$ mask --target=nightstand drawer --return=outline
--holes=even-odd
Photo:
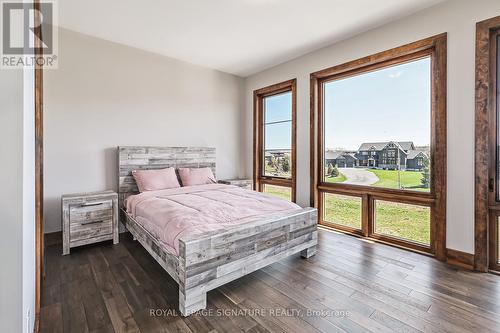
[[[90,222],[103,220],[112,219],[113,215],[113,205],[111,199],[106,201],[85,203],[78,205],[71,205],[69,210],[70,224],[79,224],[83,222]]]
[[[79,222],[72,223],[70,230],[70,242],[74,242],[80,240],[92,238],[109,234],[111,239],[111,235],[113,232],[113,225],[112,216],[107,218],[98,220],[87,220]]]

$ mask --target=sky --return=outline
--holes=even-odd
[[[430,64],[430,58],[425,58],[407,63],[331,82],[325,83],[325,148],[330,149],[357,150],[362,143],[367,142],[398,141],[413,141],[416,146],[427,146],[430,142],[431,111]],[[272,96],[265,99],[265,123],[291,119],[291,92],[283,94]],[[291,138],[291,122],[266,125],[265,144],[267,149],[283,149],[290,148]]]
[[[264,117],[265,129],[264,137],[265,141],[265,149],[291,149],[291,123],[292,95],[290,91],[285,93],[264,98],[264,107],[265,113]]]

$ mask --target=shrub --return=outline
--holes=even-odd
[[[285,171],[285,173],[290,171],[290,165],[289,156],[285,156],[282,161],[282,169],[284,173]]]
[[[338,169],[336,165],[335,164],[335,168],[334,166],[333,169],[331,173],[331,176],[334,177],[338,177],[339,175],[340,174]]]
[[[333,167],[331,163],[330,164],[329,162],[327,171],[326,174],[330,176],[331,176],[333,171]]]
[[[422,174],[421,183],[424,188],[429,188],[430,184],[430,175],[429,160],[430,159],[426,158],[423,160],[423,164],[424,166],[422,172]]]

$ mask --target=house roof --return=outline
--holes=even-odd
[[[356,158],[355,153],[351,152],[349,152],[344,155],[347,155],[355,159],[357,159],[357,156]]]
[[[345,156],[348,156],[354,159],[357,159],[357,157],[355,157],[355,153],[351,152],[341,151],[326,151],[325,154],[325,159],[338,159],[345,158]]]
[[[409,150],[408,152],[407,159],[413,159],[420,155],[421,153],[424,157],[428,157],[426,153],[424,151],[420,150]]]
[[[399,144],[405,151],[412,150],[413,147],[414,149],[414,145],[413,142],[409,141],[410,142],[398,142]]]
[[[342,151],[326,151],[325,154],[325,159],[337,159],[341,157],[345,153]]]
[[[413,142],[409,141],[410,142],[396,142],[391,141],[387,142],[382,142],[366,143],[362,143],[358,150],[359,151],[365,151],[373,149],[377,151],[383,150],[390,142],[397,144],[401,149],[405,151],[410,150],[413,148]]]

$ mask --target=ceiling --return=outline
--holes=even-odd
[[[64,0],[59,2],[59,25],[64,28],[111,41],[245,77],[362,32],[444,1],[438,0],[219,0]]]

